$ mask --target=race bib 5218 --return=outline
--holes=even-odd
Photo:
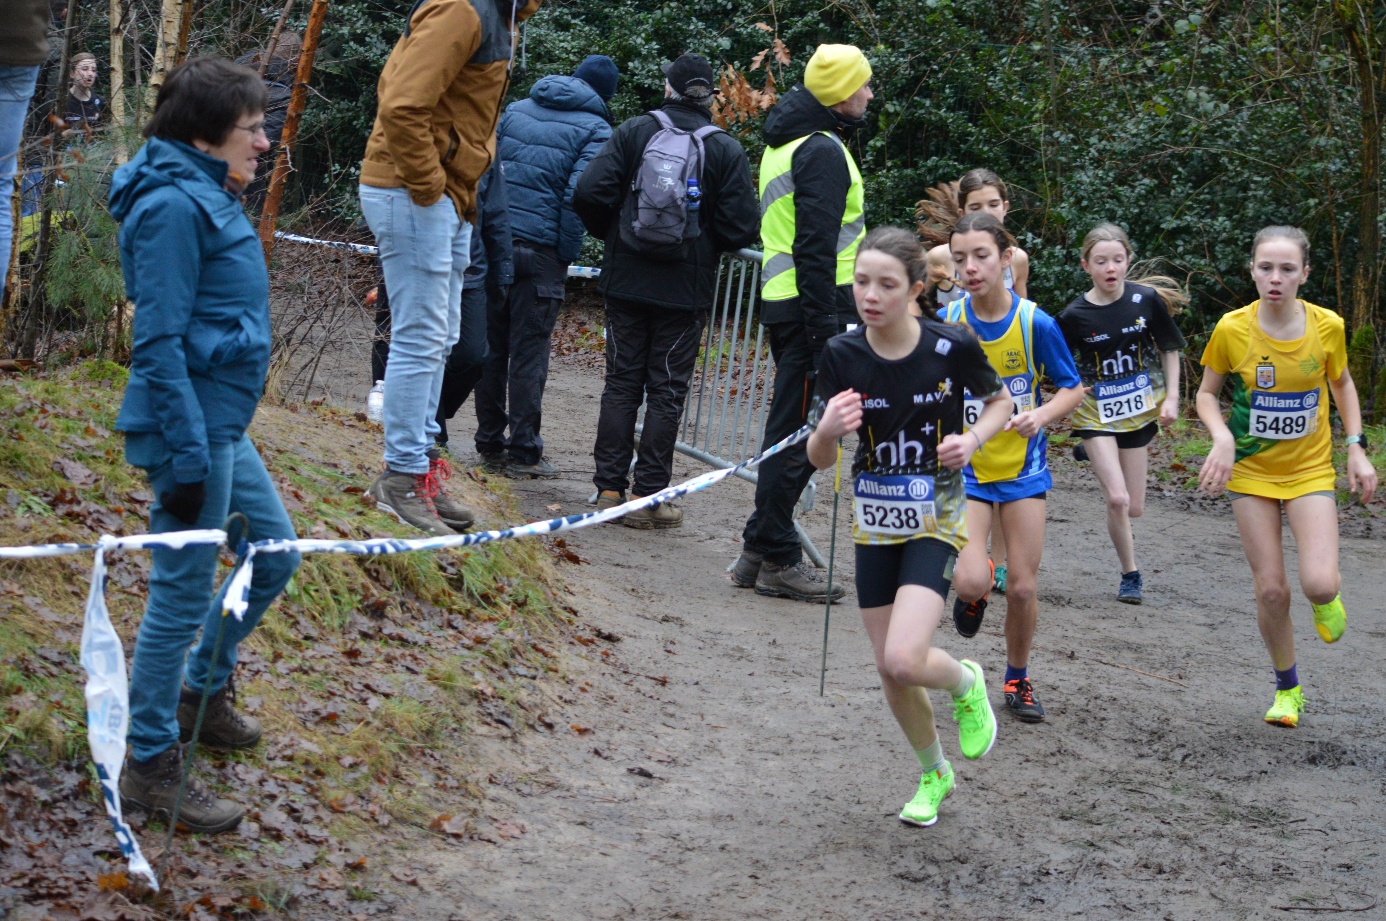
[[[1249,433],[1254,437],[1277,440],[1286,440],[1298,438],[1314,433],[1317,428],[1320,392],[1316,389],[1302,392],[1251,391]]]
[[[863,473],[857,476],[854,486],[854,500],[857,525],[862,532],[900,537],[907,537],[923,533],[935,533],[937,529],[935,510],[935,482],[933,476],[917,475],[883,475]]]
[[[1140,373],[1122,378],[1096,382],[1094,391],[1100,422],[1113,422],[1145,414],[1155,409],[1155,397],[1149,374]]]

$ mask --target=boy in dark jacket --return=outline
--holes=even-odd
[[[712,307],[720,252],[733,252],[756,241],[759,225],[759,206],[745,151],[730,135],[720,131],[704,137],[704,161],[700,178],[699,235],[683,242],[674,258],[655,258],[631,245],[621,231],[622,211],[648,142],[663,127],[655,116],[646,113],[623,122],[580,178],[572,205],[590,233],[607,241],[600,285],[606,300],[606,376],[594,453],[599,510],[622,503],[628,483],[637,411],[643,401],[647,407],[635,470],[634,497],[647,496],[669,486],[678,422],[682,415],[707,313]],[[710,105],[714,95],[714,73],[702,55],[685,54],[666,67],[665,102],[661,109],[677,128],[691,133],[712,124]],[[679,527],[683,511],[665,502],[622,519],[627,526],[643,529]]]

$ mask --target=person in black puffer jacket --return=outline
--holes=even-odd
[[[626,120],[583,172],[572,205],[590,233],[607,242],[600,286],[606,300],[606,376],[594,453],[599,509],[621,503],[628,484],[637,411],[642,402],[648,403],[635,471],[633,496],[647,496],[669,486],[678,421],[682,413],[706,318],[712,307],[720,252],[733,252],[756,241],[759,230],[759,204],[745,151],[731,135],[719,131],[704,138],[699,235],[680,244],[676,255],[659,259],[634,248],[621,231],[622,211],[649,141],[662,128],[658,118],[648,113]],[[712,124],[713,70],[703,55],[686,54],[666,67],[664,112],[676,127],[689,133]],[[636,528],[668,528],[682,525],[682,511],[668,503],[627,515],[623,523]]]

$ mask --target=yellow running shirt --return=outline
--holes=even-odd
[[[1298,341],[1277,341],[1264,334],[1257,321],[1260,300],[1221,317],[1200,360],[1204,366],[1231,379],[1232,405],[1228,424],[1236,440],[1235,462],[1228,490],[1282,501],[1318,491],[1333,490],[1336,479],[1331,457],[1328,380],[1339,380],[1347,365],[1344,321],[1336,313],[1306,301],[1306,332]]]

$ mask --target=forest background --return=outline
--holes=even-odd
[[[873,62],[875,101],[853,143],[867,185],[867,223],[910,225],[925,190],[980,165],[996,170],[1011,186],[1011,225],[1032,259],[1030,295],[1053,313],[1088,285],[1078,266],[1077,245],[1095,223],[1111,220],[1125,226],[1143,257],[1190,286],[1194,302],[1181,322],[1196,357],[1219,315],[1256,297],[1247,270],[1250,237],[1263,225],[1288,222],[1305,228],[1313,244],[1313,270],[1302,296],[1340,312],[1348,322],[1354,377],[1377,422],[1386,412],[1382,297],[1381,140],[1386,98],[1386,4],[1341,0],[1146,0],[777,0],[773,2],[608,0],[547,0],[523,30],[509,100],[520,99],[544,74],[569,73],[589,52],[611,55],[624,75],[611,107],[616,122],[658,104],[663,88],[659,65],[685,51],[701,52],[723,71],[720,117],[758,163],[763,120],[778,91],[799,80],[812,49],[821,42],[856,43]],[[104,191],[119,145],[137,145],[147,79],[156,66],[160,17],[171,0],[73,0],[71,51],[91,50],[102,64],[98,95],[109,90],[112,42],[120,45],[127,122],[60,159],[65,185],[44,273],[29,272],[0,314],[1,351],[20,358],[40,353],[65,328],[101,329],[86,344],[99,352],[115,347],[105,329],[122,296],[114,226],[104,211]],[[375,82],[415,0],[330,0],[280,224],[321,235],[346,234],[356,219],[355,179],[375,108]],[[238,57],[264,48],[282,10],[278,2],[191,0],[189,53]],[[304,29],[308,2],[290,6],[288,28]],[[595,265],[601,244],[590,240],[581,262]]]

